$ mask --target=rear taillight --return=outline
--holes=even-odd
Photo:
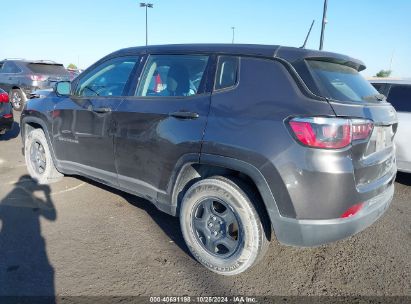
[[[0,103],[7,103],[9,102],[9,98],[7,93],[0,93]]]
[[[8,119],[13,117],[13,114],[7,114],[3,115],[3,118]]]
[[[373,124],[371,121],[358,119],[353,119],[351,120],[352,124],[352,140],[361,140],[368,139],[373,129]]]
[[[373,128],[373,124],[370,120],[337,118],[319,117],[310,117],[308,118],[294,118],[289,121],[289,124],[295,136],[299,142],[306,146],[317,148],[336,149],[343,148],[351,144],[353,140],[363,140],[369,137]]]
[[[360,204],[356,204],[347,209],[340,217],[341,218],[347,218],[355,215],[356,214],[363,208],[364,204],[365,203],[358,203]]]
[[[43,81],[47,80],[47,76],[43,75],[30,75],[31,80],[36,81]]]

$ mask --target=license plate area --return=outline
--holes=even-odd
[[[393,146],[393,142],[394,134],[393,126],[389,125],[391,126],[374,126],[374,129],[370,139],[366,154],[367,155],[369,155],[373,153],[379,152],[387,148],[389,148]]]

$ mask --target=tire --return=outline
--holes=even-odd
[[[24,149],[25,153],[25,158],[27,169],[32,179],[36,180],[40,184],[50,184],[59,181],[63,176],[55,167],[50,151],[49,146],[44,133],[43,129],[33,129],[27,136],[25,140],[25,144]]]
[[[203,265],[210,270],[219,274],[228,276],[236,275],[245,271],[260,261],[268,249],[269,241],[265,232],[266,218],[260,215],[252,201],[252,196],[247,194],[247,189],[239,180],[216,176],[199,181],[192,185],[187,191],[183,199],[180,212],[180,224],[184,239],[192,255]]]
[[[10,93],[10,101],[14,110],[19,111],[21,111],[22,110],[24,106],[26,101],[26,97],[24,93],[19,89],[12,89]]]

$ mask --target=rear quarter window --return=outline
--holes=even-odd
[[[387,101],[391,103],[396,110],[396,111],[403,112],[411,112],[411,85],[393,85],[390,90],[387,99]]]
[[[214,90],[219,90],[233,87],[237,84],[238,80],[239,57],[229,56],[220,56],[218,60],[218,64],[215,82]]]

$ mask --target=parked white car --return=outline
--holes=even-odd
[[[375,88],[382,94],[387,95],[387,101],[391,103],[397,112],[398,120],[398,130],[395,137],[398,170],[404,172],[411,173],[411,98],[411,80],[398,80],[385,78],[387,79],[371,79],[370,81]]]

